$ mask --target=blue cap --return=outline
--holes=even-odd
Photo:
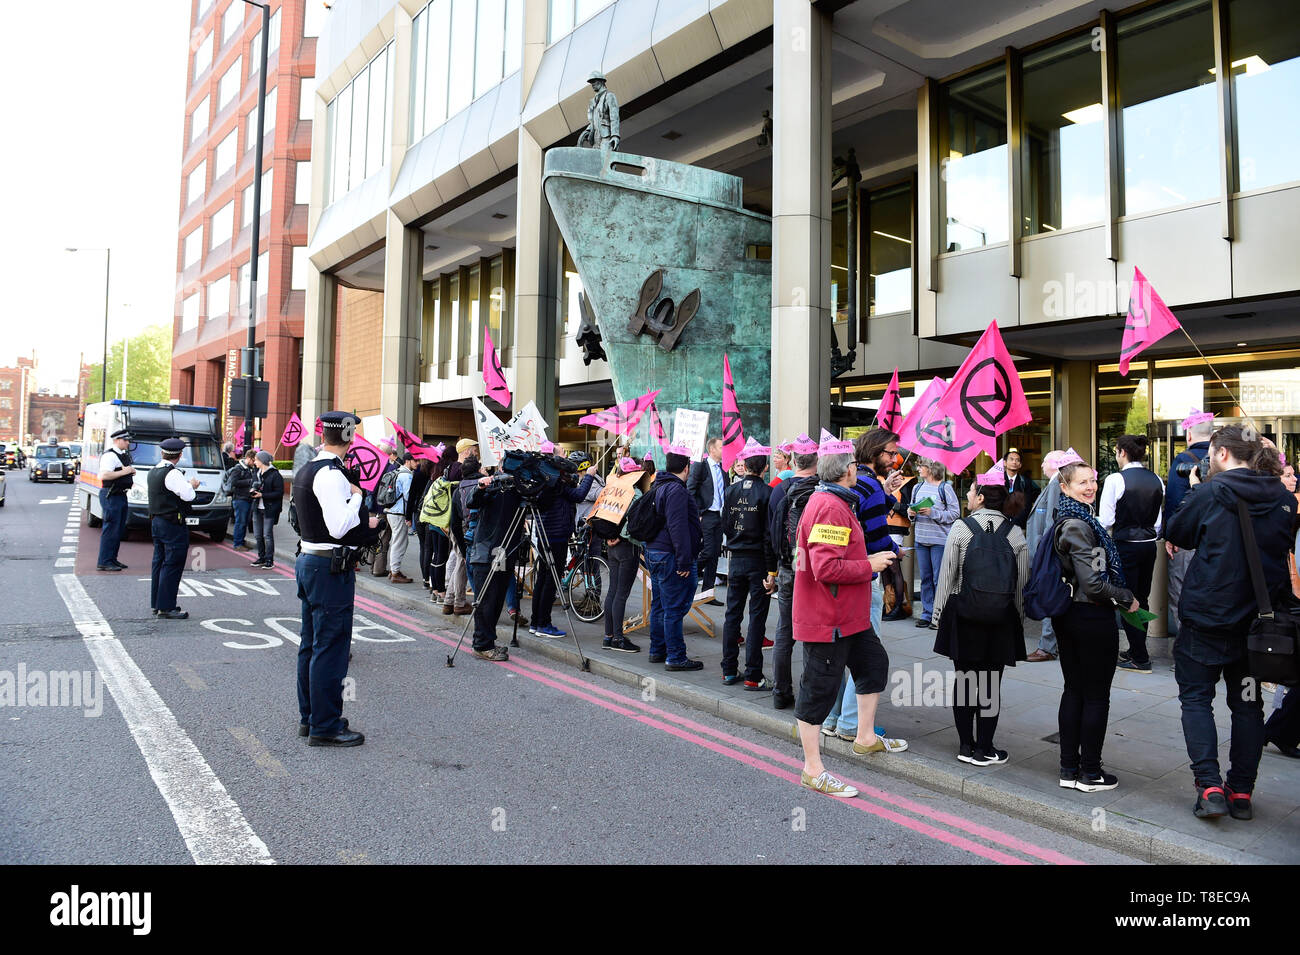
[[[342,411],[330,411],[323,413],[320,417],[323,432],[327,432],[331,438],[337,438],[342,439],[336,443],[346,444],[351,442],[355,430],[361,423],[361,419],[354,414]]]
[[[159,444],[160,450],[166,454],[178,454],[184,451],[187,445],[185,441],[177,437],[166,439]]]

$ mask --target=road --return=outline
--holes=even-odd
[[[345,714],[367,742],[352,749],[310,748],[297,735],[295,668],[299,609],[291,568],[250,569],[249,557],[195,534],[179,603],[192,614],[187,621],[158,621],[149,615],[149,542],[130,540],[119,555],[130,570],[112,575],[94,571],[98,537],[67,486],[15,480],[0,518],[0,578],[8,610],[0,645],[0,730],[0,863],[155,863],[716,862],[1065,864],[1130,862],[1122,855],[873,771],[869,762],[828,757],[828,769],[860,785],[862,797],[840,801],[800,788],[798,747],[626,686],[617,685],[517,650],[509,663],[491,664],[461,652],[453,669],[444,662],[456,636],[439,618],[417,618],[359,597]],[[35,694],[45,679],[65,692]]]

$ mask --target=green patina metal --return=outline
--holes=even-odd
[[[724,351],[729,356],[745,433],[766,444],[769,429],[771,322],[771,261],[747,256],[747,248],[771,249],[771,219],[743,209],[740,178],[707,169],[605,149],[555,148],[546,152],[543,183],[548,200],[592,306],[608,357],[618,402],[660,388],[658,407],[671,433],[673,411],[679,406],[710,413],[710,433],[720,433]],[[671,352],[661,349],[654,334],[634,334],[627,326],[637,307],[643,283],[657,269],[664,269],[663,293],[679,305],[693,289],[700,289],[700,306]],[[647,447],[645,424],[638,429],[638,451]]]

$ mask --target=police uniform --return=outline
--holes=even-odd
[[[373,543],[376,535],[369,527],[369,515],[362,501],[362,495],[351,490],[352,481],[338,455],[323,449],[295,477],[295,507],[301,541],[295,571],[301,605],[301,621],[297,676],[297,687],[300,716],[299,736],[307,736],[309,745],[356,746],[364,742],[364,734],[350,730],[342,716],[343,681],[346,677],[354,611],[356,547]],[[325,443],[347,446],[360,419],[343,412],[329,412],[321,416]]]
[[[151,578],[151,608],[157,616],[172,619],[185,619],[189,614],[177,607],[176,597],[188,550],[189,534],[185,518],[197,493],[174,462],[165,458],[150,470],[148,477],[148,504],[154,547]],[[159,446],[164,455],[181,453],[187,445],[180,437],[163,440]]]
[[[133,463],[130,453],[111,447],[104,450],[100,457],[99,477],[102,481],[99,496],[103,518],[97,566],[99,571],[120,571],[128,568],[117,559],[121,539],[125,530],[128,515],[127,494],[134,481],[132,474],[111,479],[107,476],[116,471],[132,467]],[[130,440],[131,436],[125,428],[111,434],[111,440],[123,439]]]

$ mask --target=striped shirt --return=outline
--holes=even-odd
[[[890,529],[887,519],[893,499],[887,495],[878,479],[863,469],[859,476],[854,489],[859,500],[857,516],[865,535],[866,549],[868,554],[884,551],[898,552],[897,545],[890,536]]]
[[[936,580],[932,619],[939,619],[945,606],[952,597],[960,593],[962,585],[962,569],[965,559],[966,549],[972,538],[972,532],[964,522],[956,522],[949,533],[942,563]],[[1008,542],[1012,549],[1017,565],[1017,578],[1015,590],[1015,606],[1023,621],[1023,590],[1029,575],[1029,556],[1027,543],[1023,531],[1017,526],[1013,526],[1008,535]],[[991,525],[995,532],[1007,518],[999,512],[982,508],[970,514],[983,529]]]
[[[941,485],[929,482],[923,483],[918,481],[913,488],[910,503],[913,504],[926,498],[932,499],[935,503],[930,509],[930,515],[914,514],[915,543],[919,545],[941,545],[946,543],[951,525],[961,516],[956,494],[951,485],[946,481]]]

